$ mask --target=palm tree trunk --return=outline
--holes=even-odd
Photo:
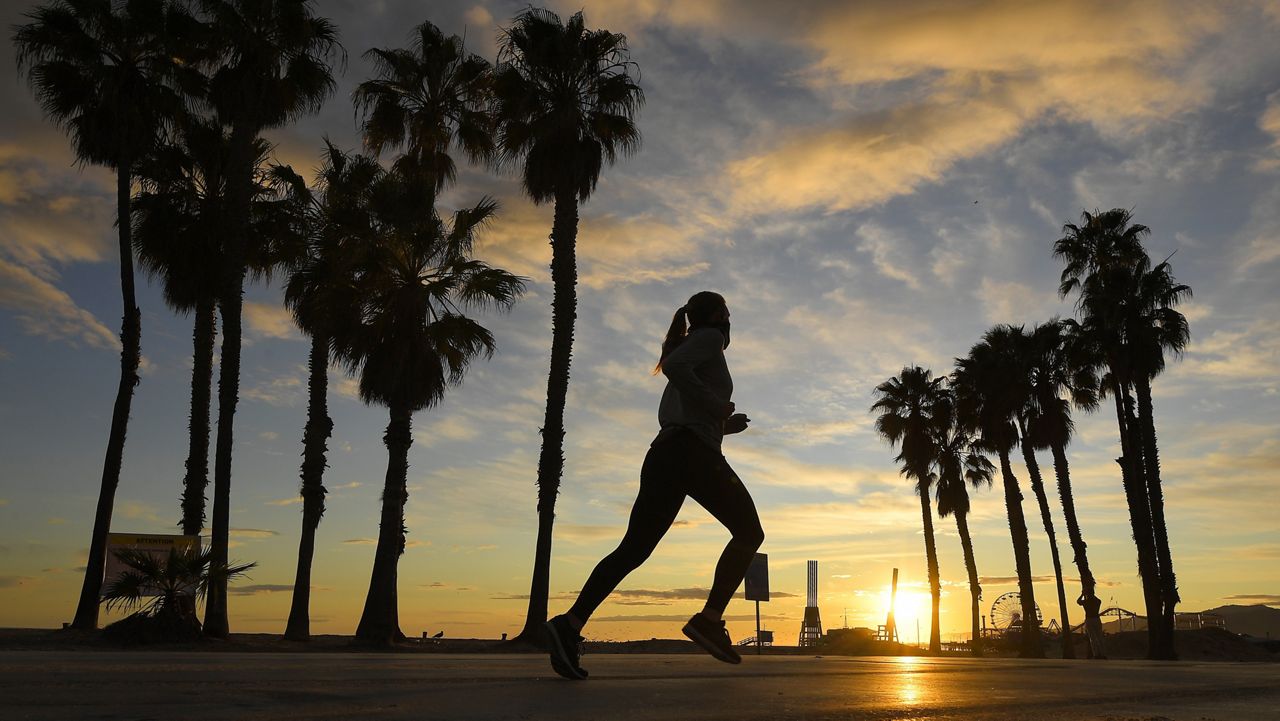
[[[1135,381],[1145,474],[1146,489],[1151,515],[1157,562],[1159,567],[1162,611],[1160,618],[1161,628],[1161,643],[1157,657],[1168,660],[1176,660],[1177,656],[1174,646],[1175,620],[1176,605],[1181,601],[1173,568],[1164,511],[1164,503],[1157,440],[1154,422],[1150,382],[1146,375],[1139,372]]]
[[[563,470],[564,414],[569,379],[577,301],[576,241],[578,218],[576,194],[570,190],[557,193],[551,238],[552,250],[551,274],[553,283],[552,324],[553,336],[547,392],[547,398],[538,471],[538,529],[528,611],[524,627],[514,640],[541,644],[540,630],[547,617],[554,510]]]
[[[1153,619],[1159,617],[1161,610],[1158,567],[1155,553],[1148,498],[1145,492],[1140,450],[1135,440],[1128,406],[1132,404],[1128,391],[1124,384],[1114,381],[1113,391],[1121,440],[1122,456],[1116,461],[1121,465],[1122,477],[1138,559],[1138,569],[1143,588],[1145,608],[1147,612],[1148,658],[1156,658],[1152,655],[1159,646],[1156,624]]]
[[[234,417],[238,402],[242,329],[243,285],[246,272],[245,255],[246,235],[249,231],[250,198],[253,170],[251,145],[254,135],[236,128],[230,141],[231,167],[227,209],[232,226],[224,245],[224,286],[220,302],[223,332],[219,373],[218,396],[219,403],[215,447],[214,494],[211,536],[211,568],[226,568],[228,561],[230,492],[234,435]],[[215,638],[227,638],[229,633],[227,576],[218,573],[208,586],[203,634]]]
[[[1090,651],[1093,658],[1105,658],[1106,654],[1104,645],[1096,593],[1096,581],[1090,569],[1087,554],[1087,545],[1083,539],[1075,509],[1068,462],[1065,452],[1065,447],[1060,443],[1054,443],[1051,447],[1059,494],[1076,565],[1080,576],[1082,589],[1081,604],[1084,608],[1087,633],[1090,643]]]
[[[204,525],[206,501],[205,494],[208,482],[208,462],[213,351],[216,337],[216,301],[203,298],[196,306],[193,333],[193,362],[191,388],[191,403],[189,423],[189,449],[183,486],[181,528],[184,535],[199,535]]]
[[[356,638],[362,641],[382,645],[391,644],[400,636],[398,623],[397,580],[398,561],[405,548],[404,511],[407,495],[408,452],[412,441],[411,424],[412,413],[407,407],[393,406],[384,439],[388,452],[388,464],[384,485],[379,533],[369,588],[361,618],[356,633]]]
[[[932,602],[931,615],[931,626],[929,648],[931,653],[941,653],[940,630],[940,577],[932,515],[931,503],[929,497],[929,488],[919,489],[924,535],[927,564]]]
[[[1028,471],[1033,492],[1036,497],[1050,549],[1055,575],[1057,595],[1060,607],[1060,618],[1064,659],[1075,659],[1073,642],[1071,636],[1071,626],[1068,615],[1068,608],[1054,526],[1041,472],[1031,444],[1027,439],[1025,428],[1019,419],[1019,429],[1022,436],[1021,447],[1024,461]]]
[[[1028,533],[1021,503],[1023,499],[1017,480],[1013,473],[1007,450],[1001,450],[999,454],[1008,521],[1013,543],[1023,622],[1019,657],[1025,658],[1043,658],[1044,654],[1036,611],[1030,561]]]
[[[123,310],[121,336],[121,370],[113,412],[85,574],[79,599],[71,627],[78,629],[93,629],[97,627],[100,594],[104,578],[107,539],[110,529],[115,497],[121,470],[128,423],[134,390],[139,382],[141,327],[135,293],[131,231],[131,162],[127,157],[121,159],[117,171],[117,193],[121,291]]]
[[[972,543],[971,536],[967,522],[967,513],[957,511],[955,515],[958,533],[961,541],[964,559],[968,576],[971,598],[971,606],[972,634],[971,649],[974,656],[983,656],[980,622],[981,609],[980,611],[981,590]]]
[[[309,640],[309,603],[311,583],[311,573],[316,531],[324,511],[326,490],[323,484],[323,476],[326,465],[327,441],[332,432],[333,424],[327,412],[327,375],[329,363],[329,348],[327,339],[318,335],[312,335],[309,362],[309,384],[308,417],[303,439],[304,450],[301,471],[301,495],[303,499],[303,523],[299,546],[299,554],[291,607],[284,637],[290,640]]]

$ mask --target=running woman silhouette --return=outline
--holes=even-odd
[[[640,475],[640,485],[626,531],[618,547],[597,564],[568,613],[553,617],[545,625],[552,666],[557,673],[569,679],[587,679],[588,672],[580,666],[582,628],[595,610],[629,573],[645,562],[674,521],[687,495],[693,498],[730,531],[733,536],[720,556],[706,605],[685,624],[682,632],[715,658],[730,663],[740,663],[721,616],[764,538],[754,501],[721,452],[722,436],[745,431],[750,419],[737,411],[731,397],[733,386],[724,353],[730,342],[730,314],[723,296],[706,290],[693,295],[675,314],[662,345],[660,358],[654,373],[662,372],[668,379],[657,413],[660,429],[645,458]]]

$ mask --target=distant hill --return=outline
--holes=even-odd
[[[1205,613],[1213,613],[1223,617],[1228,629],[1233,632],[1263,638],[1280,639],[1280,608],[1259,604],[1257,605],[1227,605],[1207,610]]]

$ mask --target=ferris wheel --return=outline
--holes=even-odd
[[[990,616],[992,626],[997,632],[1004,633],[1021,629],[1023,620],[1023,612],[1021,598],[1019,592],[1009,592],[998,597],[992,605]],[[1043,623],[1043,618],[1038,603],[1035,607],[1036,621],[1037,626]]]

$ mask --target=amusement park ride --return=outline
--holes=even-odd
[[[1003,637],[1016,635],[1022,631],[1024,623],[1021,598],[1019,592],[1008,592],[998,597],[993,604],[988,617],[983,617],[983,624],[982,633],[984,637]],[[1054,634],[1060,633],[1060,628],[1056,619],[1051,619],[1046,630]],[[1037,603],[1035,609],[1036,615],[1035,624],[1039,626],[1043,625],[1043,616]],[[990,626],[986,624],[990,618]]]

